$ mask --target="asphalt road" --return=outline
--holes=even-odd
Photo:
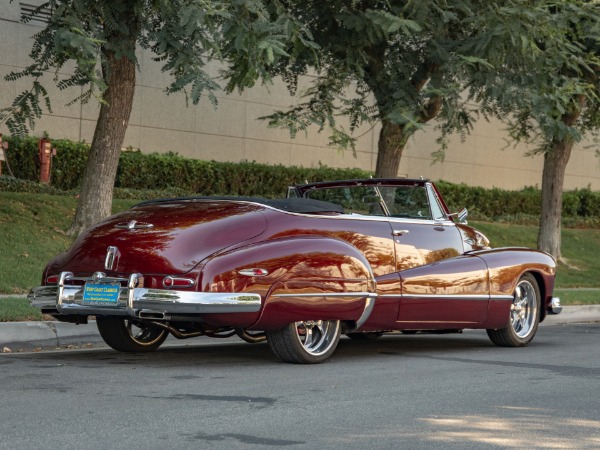
[[[494,347],[483,331],[470,331],[460,335],[387,336],[377,341],[359,342],[343,338],[333,358],[322,365],[305,366],[278,363],[266,345],[198,339],[195,345],[162,348],[153,354],[121,354],[105,348],[0,355],[0,449],[125,448],[129,449],[178,448],[211,449],[254,448],[401,449],[600,448],[600,324],[542,326],[530,347],[515,349]]]

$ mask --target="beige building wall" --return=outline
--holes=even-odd
[[[307,134],[299,133],[293,140],[287,130],[269,129],[266,122],[257,119],[279,109],[284,109],[298,101],[298,97],[290,97],[284,84],[278,80],[271,86],[258,86],[245,92],[228,95],[217,93],[218,106],[215,110],[206,97],[197,106],[187,105],[183,94],[165,95],[164,90],[170,79],[147,52],[140,51],[137,84],[132,113],[124,144],[145,152],[159,152],[174,151],[183,156],[205,160],[232,161],[248,160],[263,163],[315,167],[321,164],[341,168],[355,167],[375,171],[379,127],[365,126],[355,132],[358,139],[355,154],[329,147],[327,132],[318,133],[316,127]],[[432,163],[431,153],[437,150],[437,134],[432,124],[410,139],[401,162],[399,176],[420,177],[486,187],[513,189],[541,185],[542,156],[524,156],[528,149],[523,146],[515,148],[507,143],[507,135],[499,122],[488,122],[481,120],[463,143],[459,137],[452,137],[443,163]],[[82,92],[74,89],[60,91],[51,84],[53,74],[48,74],[45,85],[50,91],[54,111],[41,117],[33,133],[40,137],[45,131],[52,137],[91,142],[99,109],[97,102],[64,106]],[[28,65],[32,35],[41,29],[40,25],[19,23],[20,3],[0,0],[0,77]],[[576,145],[567,169],[565,189],[588,187],[600,191],[600,162],[595,155],[596,148],[589,143]],[[32,80],[20,80],[14,83],[0,80],[0,109],[9,106],[17,94],[29,88]],[[218,68],[214,66],[208,70],[216,75]],[[4,126],[0,126],[0,132],[8,133]]]

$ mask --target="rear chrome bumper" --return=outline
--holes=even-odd
[[[562,307],[560,304],[560,298],[556,297],[553,297],[549,306],[548,311],[551,314],[557,314],[561,313],[562,309]]]
[[[34,287],[28,296],[29,301],[32,306],[51,313],[55,311],[59,314],[66,315],[118,315],[143,318],[167,319],[169,315],[182,314],[231,313],[256,312],[260,310],[261,304],[261,298],[259,294],[245,293],[214,293],[157,289],[150,289],[142,287],[136,287],[143,278],[141,274],[131,274],[128,279],[122,278],[106,277],[102,272],[97,272],[91,277],[76,277],[70,272],[62,272],[57,285]],[[87,304],[83,300],[84,285],[67,285],[65,281],[78,281],[100,283],[118,283],[127,282],[127,287],[120,286],[117,303],[109,305]]]

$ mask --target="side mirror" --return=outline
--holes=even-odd
[[[457,218],[460,224],[461,223],[467,223],[468,211],[466,208],[462,208],[457,214]]]
[[[458,212],[456,213],[448,214],[452,217],[456,217],[459,223],[463,224],[467,224],[468,211],[465,207]]]

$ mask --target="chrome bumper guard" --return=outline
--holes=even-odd
[[[553,297],[549,306],[548,311],[551,314],[560,314],[562,310],[562,306],[560,304],[560,298],[556,297]]]
[[[61,315],[119,315],[143,318],[168,319],[169,315],[182,314],[231,313],[256,312],[260,310],[261,304],[261,298],[259,294],[245,293],[215,293],[153,289],[136,287],[143,278],[142,274],[132,274],[128,278],[106,277],[104,273],[98,271],[91,277],[76,277],[70,272],[62,272],[56,286],[42,286],[33,288],[28,296],[31,306],[48,311],[56,310]],[[126,288],[121,286],[116,304],[107,306],[90,304],[84,304],[83,300],[84,286],[88,282],[112,284],[127,282]],[[65,281],[83,281],[84,285],[68,285]]]

